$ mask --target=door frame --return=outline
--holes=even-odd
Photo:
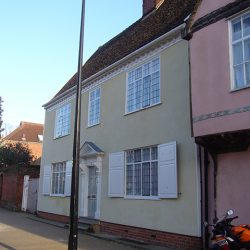
[[[96,197],[96,210],[95,214],[94,219],[100,219],[100,210],[101,190],[101,182],[102,166],[103,158],[101,155],[97,155],[91,157],[81,158],[80,163],[80,172],[79,179],[80,177],[79,184],[80,182],[79,189],[79,216],[82,217],[88,217],[88,191],[89,171],[89,167],[93,167],[92,166],[96,167],[97,192]]]

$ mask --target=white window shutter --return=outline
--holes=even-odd
[[[123,197],[124,195],[124,152],[116,152],[114,153],[110,153],[109,156],[109,183],[108,196],[111,197]]]
[[[48,165],[44,165],[43,180],[43,195],[50,195],[51,178],[51,164],[46,164]]]
[[[177,146],[176,141],[168,143],[159,145],[158,148],[158,194],[160,198],[176,198],[178,197],[177,184]]]
[[[71,186],[72,170],[72,161],[67,161],[66,163],[66,167],[65,182],[65,188],[64,193],[66,196],[70,196],[71,194]]]

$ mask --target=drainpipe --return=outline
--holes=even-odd
[[[197,143],[198,147],[198,157],[199,161],[200,177],[200,198],[201,208],[200,206],[201,212],[201,230],[202,244],[203,248],[205,247],[204,234],[204,220],[205,222],[204,215],[204,209],[203,204],[204,206],[204,200],[203,185],[203,175],[202,158],[202,149],[200,145],[198,144]]]
[[[204,152],[204,221],[207,221],[207,223],[209,218],[208,207],[209,203],[208,198],[208,170],[209,164],[208,151],[205,147]],[[205,238],[204,241],[205,249],[208,249],[209,237],[209,233],[208,228],[207,226],[204,230],[204,234]]]
[[[214,187],[213,193],[214,199],[214,219],[216,222],[218,218],[217,217],[217,173],[218,165],[217,154],[213,153],[212,152],[211,156],[213,160],[214,171],[213,171]]]

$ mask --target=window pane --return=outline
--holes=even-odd
[[[239,66],[234,67],[234,71],[235,85],[236,88],[239,88],[244,86],[244,74],[243,65],[239,65]]]
[[[133,195],[133,165],[127,165],[126,170],[126,191],[127,195]]]
[[[158,194],[158,166],[157,162],[152,162],[151,167],[151,195],[153,196],[157,196]]]
[[[245,61],[246,61],[250,60],[250,39],[246,39],[248,40],[245,40],[244,45],[244,51]]]
[[[250,62],[249,62],[245,64],[246,78],[246,85],[250,85]]]
[[[242,34],[241,29],[241,19],[238,19],[232,23],[232,35],[233,41],[240,39],[242,37],[241,32]]]
[[[157,146],[152,147],[144,148],[141,149],[131,150],[126,152],[126,190],[127,195],[144,196],[152,196],[150,195],[157,196],[158,194],[158,165],[157,158],[158,160],[157,151]]]
[[[144,149],[143,150],[143,154],[142,152],[143,156],[143,161],[149,161],[150,159],[150,148],[146,148]]]
[[[135,150],[134,153],[134,162],[141,162],[141,149],[137,149],[139,150]]]
[[[96,89],[96,98],[99,98],[100,96],[100,88]]]
[[[151,150],[151,160],[157,160],[158,156],[157,155],[157,147],[152,147]]]
[[[99,123],[100,115],[100,88],[98,88],[89,93],[90,97],[89,108],[88,121],[88,125],[90,126],[95,125]]]
[[[55,132],[55,137],[63,136],[69,134],[70,130],[70,104],[66,104],[58,109],[56,113],[56,117]]]
[[[149,76],[145,77],[143,79],[143,99],[142,106],[145,107],[150,105],[150,87],[151,77]]]
[[[142,166],[142,196],[150,196],[150,163],[143,163]]]
[[[133,151],[131,150],[129,151],[127,151],[126,154],[126,159],[127,163],[133,163]]]
[[[141,164],[135,164],[134,179],[134,184],[135,188],[134,191],[134,195],[141,195]]]
[[[159,102],[160,100],[160,89],[159,91],[160,81],[159,72],[159,71],[152,74],[151,91],[151,103],[154,104]]]
[[[132,83],[128,85],[128,93],[127,100],[128,100],[127,104],[127,108],[128,112],[132,112],[134,109],[134,105],[133,107],[134,101],[134,83]]]
[[[144,65],[143,68],[143,75],[146,76],[150,74],[150,63],[148,63]]]
[[[246,36],[250,35],[250,15],[246,15],[248,16],[243,17],[243,35]]]
[[[152,61],[152,71],[154,72],[159,71],[159,58],[158,58]]]
[[[135,103],[136,109],[140,109],[141,107],[142,90],[142,80],[137,80],[139,81],[136,81],[135,97]]]
[[[142,68],[141,67],[135,70],[135,80],[137,80],[141,78],[142,78]]]
[[[242,46],[242,42],[240,42],[234,45],[233,46],[234,63],[234,65],[237,65],[243,62],[243,53]]]

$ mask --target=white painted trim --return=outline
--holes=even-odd
[[[229,33],[228,37],[229,41],[228,40],[229,48],[229,64],[230,70],[229,68],[230,72],[230,91],[234,90],[234,79],[233,64],[233,60],[232,43],[232,25],[231,21],[232,20],[228,21],[228,35]]]
[[[83,81],[82,84],[83,85],[87,84],[89,82],[88,86],[86,86],[87,90],[83,92],[88,91],[88,87],[96,82],[100,83],[106,81],[107,79],[102,80],[103,77],[100,78],[101,75],[109,73],[112,76],[108,79],[119,73],[117,73],[113,75],[111,71],[112,70],[118,67],[123,68],[122,65],[124,65],[128,63],[128,59],[133,60],[132,58],[137,56],[142,53],[149,54],[149,53],[144,52],[147,50],[151,47],[158,43],[162,43],[164,40],[173,35],[177,35],[177,33],[179,33],[177,37],[171,40],[175,40],[170,42],[168,41],[163,44],[166,46],[160,46],[157,48],[159,51],[154,53],[158,53],[163,50],[169,47],[182,40],[180,32],[186,27],[186,26],[185,22],[161,36],[142,47],[131,53],[123,58],[100,71],[88,78]],[[49,111],[50,108],[54,109],[53,107],[62,100],[65,95],[69,96],[76,95],[74,94],[76,87],[74,86],[47,103],[42,106]],[[98,80],[94,80],[98,78],[100,79]]]
[[[59,108],[64,105],[68,103],[70,103],[71,100],[75,99],[76,95],[77,94],[72,93],[74,94],[71,94],[71,95],[61,99],[60,102],[54,103],[56,104],[47,109],[48,113],[49,112],[58,108]]]
[[[246,74],[245,63],[246,65],[245,56],[245,51],[244,47],[242,48],[243,54],[243,68],[244,86],[239,88],[236,88],[235,83],[234,76],[233,57],[233,51],[232,46],[233,48],[232,33],[232,22],[236,20],[236,19],[240,19],[241,25],[242,30],[243,28],[243,21],[242,16],[245,15],[250,15],[250,12],[249,12],[245,10],[236,14],[230,19],[228,19],[229,43],[229,47],[230,67],[230,77],[231,87],[230,92],[236,91],[239,89],[246,88],[244,87],[249,87],[249,85],[247,85]],[[239,41],[243,41],[249,39],[250,37],[250,35],[247,36],[247,37],[239,39]],[[235,44],[235,41],[234,42]]]
[[[149,200],[160,201],[161,199],[157,196],[135,196],[127,195],[123,198],[125,199],[138,200]]]

